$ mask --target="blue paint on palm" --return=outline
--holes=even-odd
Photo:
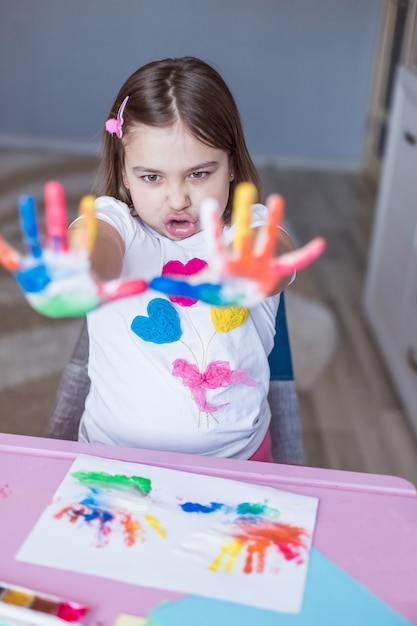
[[[221,294],[221,285],[208,283],[203,283],[196,285],[191,284],[188,282],[171,278],[164,276],[153,278],[148,285],[153,289],[171,296],[182,296],[201,301],[216,306],[220,306],[225,304]]]
[[[37,293],[43,291],[50,282],[51,280],[46,267],[42,262],[40,264],[15,272],[15,278],[24,292],[29,293]]]

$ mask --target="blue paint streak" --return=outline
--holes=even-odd
[[[208,514],[213,513],[223,508],[225,505],[221,503],[211,502],[209,506],[197,503],[187,502],[180,505],[183,511],[189,513],[199,513]]]
[[[88,496],[79,503],[89,508],[91,512],[85,513],[76,512],[78,513],[76,514],[84,518],[86,522],[91,522],[97,519],[101,522],[103,526],[114,518],[114,515],[109,511],[103,509],[98,500],[93,496]]]
[[[193,285],[186,281],[169,278],[165,276],[161,276],[151,280],[149,284],[150,288],[161,292],[170,296],[181,296],[200,301],[216,306],[221,306],[227,304],[221,294],[221,285],[206,283],[202,283],[197,285]]]

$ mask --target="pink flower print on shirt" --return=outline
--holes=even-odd
[[[209,403],[206,398],[206,390],[209,389],[225,388],[234,384],[242,384],[250,386],[256,386],[257,384],[248,374],[245,370],[241,369],[231,370],[229,363],[222,361],[214,361],[207,366],[206,371],[202,373],[198,370],[197,366],[188,362],[184,359],[176,359],[173,363],[172,375],[182,378],[183,384],[191,390],[192,397],[201,411],[212,412],[217,411],[230,403],[226,403],[216,406]]]
[[[185,264],[178,260],[171,260],[164,265],[162,272],[162,276],[171,276],[175,277],[182,276],[187,277],[198,273],[208,266],[207,262],[198,258],[193,258]],[[188,307],[194,305],[198,300],[183,296],[169,296],[170,301],[184,307]]]

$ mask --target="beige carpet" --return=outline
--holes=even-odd
[[[52,320],[39,315],[29,307],[13,278],[0,266],[0,431],[5,432],[32,435],[42,435],[55,395],[62,370],[70,355],[80,327],[80,320]],[[21,194],[29,194],[37,198],[41,225],[43,208],[42,196],[44,183],[53,179],[61,181],[66,187],[69,216],[75,216],[81,196],[91,191],[96,182],[97,158],[81,156],[62,156],[46,153],[0,150],[0,232],[10,243],[22,249],[18,211],[18,200]]]
[[[339,331],[337,321],[332,311],[321,303],[304,295],[298,293],[294,290],[287,290],[286,295],[286,303],[287,321],[290,339],[293,362],[294,375],[298,391],[307,391],[314,386],[330,364],[336,352],[339,342]]]
[[[62,371],[70,355],[80,328],[81,320],[53,320],[43,317],[31,310],[13,279],[4,269],[0,267],[0,432],[34,435],[42,435],[51,408]],[[41,225],[43,207],[42,196],[44,183],[52,179],[61,181],[65,185],[70,219],[76,215],[80,198],[85,194],[95,190],[97,178],[97,158],[84,156],[60,156],[46,153],[0,150],[0,233],[11,243],[21,249],[20,230],[17,206],[19,195],[28,194],[37,197]],[[300,391],[306,391],[314,385],[331,362],[338,344],[338,329],[333,313],[315,300],[300,294],[292,287],[287,293],[287,313],[296,383]]]

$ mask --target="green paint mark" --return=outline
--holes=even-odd
[[[238,515],[261,515],[271,517],[279,517],[280,513],[279,510],[268,506],[266,501],[263,503],[241,503],[238,505],[236,510]]]
[[[106,472],[90,472],[81,470],[71,474],[78,480],[78,481],[91,487],[104,488],[111,488],[128,491],[138,491],[142,494],[148,494],[151,490],[151,481],[150,479],[138,476],[129,476],[114,474],[110,474]]]

